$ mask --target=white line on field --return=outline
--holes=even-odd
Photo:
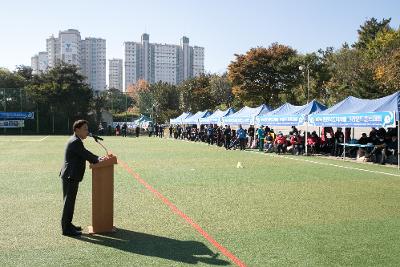
[[[347,169],[352,170],[356,170],[366,172],[379,174],[391,176],[400,177],[400,174],[388,173],[380,171],[376,171],[370,170],[354,167],[339,165],[337,164],[320,162],[306,159],[289,157],[289,156],[278,155],[265,153],[260,153],[256,151],[251,151],[247,150],[244,152],[250,152],[267,156],[272,157],[279,157],[287,159],[289,159],[297,161],[301,161],[320,165],[330,166],[334,167]],[[191,143],[201,144],[201,142],[199,143],[198,142],[186,141]],[[172,139],[168,138],[167,140],[173,141],[175,139]],[[211,146],[209,147],[213,147],[215,146]]]
[[[6,140],[0,139],[0,142],[40,142],[44,140],[50,136],[45,136],[45,137],[38,140],[34,140],[20,139],[22,140],[16,139],[4,139]]]
[[[355,167],[345,166],[339,165],[337,164],[320,162],[306,159],[298,158],[293,158],[288,156],[278,155],[267,154],[265,153],[264,155],[272,157],[279,157],[287,159],[295,160],[296,161],[301,161],[316,164],[327,166],[332,166],[334,167],[360,171],[372,173],[387,175],[391,176],[400,177],[400,174],[386,173],[387,172],[369,170]],[[254,151],[250,151],[248,152],[252,152]]]
[[[50,136],[47,136],[43,138],[38,141],[40,142],[48,138]]]

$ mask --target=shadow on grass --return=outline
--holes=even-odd
[[[196,264],[200,262],[212,265],[230,265],[230,262],[217,258],[219,254],[213,253],[204,243],[195,241],[182,241],[159,236],[136,232],[123,229],[117,229],[117,232],[110,234],[98,234],[94,235],[84,234],[78,240],[114,248],[120,250],[142,255],[161,258],[191,264]]]

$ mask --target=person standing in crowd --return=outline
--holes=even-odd
[[[159,131],[159,125],[157,124],[155,124],[154,128],[155,132],[154,136],[157,137],[158,137]]]
[[[115,131],[116,136],[119,136],[120,134],[120,127],[119,122],[116,126]]]
[[[338,127],[337,130],[334,135],[335,143],[335,156],[341,156],[343,152],[343,145],[338,145],[344,143],[344,134],[341,127]]]
[[[160,125],[159,126],[159,137],[162,138],[163,138],[164,134],[164,128],[162,124]]]
[[[153,126],[150,122],[147,129],[148,131],[148,136],[151,137],[153,133]]]
[[[231,129],[229,125],[227,125],[225,126],[224,135],[224,146],[226,149],[230,149],[229,148],[231,141],[231,133],[232,135]]]
[[[222,146],[223,144],[223,131],[221,126],[219,126],[218,128],[217,126],[216,132],[217,132],[216,136],[217,136],[216,138],[217,146]]]
[[[250,127],[249,127],[247,132],[250,140],[249,141],[248,147],[250,147],[250,149],[254,140],[255,134],[255,130],[254,125],[250,125]]]
[[[239,125],[239,130],[238,128],[236,135],[237,133],[237,137],[239,140],[240,150],[245,150],[246,144],[246,132],[242,127],[242,125]]]
[[[140,128],[138,124],[135,129],[136,138],[137,137],[139,137],[140,132]]]
[[[171,124],[169,127],[169,138],[172,138],[173,134],[173,127]]]
[[[177,127],[177,132],[179,140],[180,139],[182,139],[182,128],[179,124]]]
[[[258,128],[257,132],[259,148],[259,151],[263,151],[264,150],[264,146],[265,134],[264,127],[265,126],[261,125],[260,128]]]
[[[104,135],[104,129],[102,123],[101,124],[100,122],[98,131],[99,135]]]
[[[127,135],[127,123],[125,122],[122,126],[121,130],[123,138],[124,137],[128,136]]]
[[[102,160],[103,159],[85,149],[82,141],[87,138],[89,133],[88,128],[88,122],[85,120],[76,120],[73,125],[73,129],[74,133],[68,141],[65,149],[63,166],[60,171],[59,175],[62,180],[63,198],[63,208],[61,222],[62,234],[68,236],[76,236],[81,235],[82,228],[78,226],[74,226],[72,223],[74,212],[76,196],[78,191],[79,184],[82,180],[85,172],[86,164],[86,160],[93,164]]]
[[[207,129],[207,141],[209,146],[210,144],[213,145],[214,139],[214,130],[212,125],[210,124]]]

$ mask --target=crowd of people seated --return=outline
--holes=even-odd
[[[366,161],[372,161],[378,163],[385,164],[390,157],[397,157],[397,132],[396,128],[378,129],[373,128],[369,134],[363,133],[359,140],[351,139],[351,128],[346,128],[343,132],[342,128],[337,128],[336,132],[330,127],[323,127],[320,136],[315,131],[309,132],[306,134],[293,126],[287,135],[281,132],[275,133],[274,129],[267,126],[261,126],[257,129],[251,125],[248,129],[244,129],[240,124],[237,129],[233,129],[228,125],[223,126],[211,125],[201,125],[198,129],[195,125],[184,127],[179,125],[174,127],[169,127],[170,137],[177,139],[184,139],[196,142],[205,142],[210,145],[214,145],[222,147],[226,149],[258,149],[264,152],[269,153],[301,155],[305,153],[306,146],[309,154],[318,154],[329,155],[338,157],[347,156],[355,158],[359,158],[363,157]]]

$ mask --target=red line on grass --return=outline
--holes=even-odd
[[[141,178],[139,174],[135,173],[126,163],[118,159],[118,163],[140,183],[143,185],[151,192],[159,198],[175,213],[185,220],[215,247],[222,253],[234,262],[238,266],[244,267],[247,266],[234,255],[224,247],[220,244],[203,229],[200,226],[184,213],[180,210],[164,196],[145,181]]]

